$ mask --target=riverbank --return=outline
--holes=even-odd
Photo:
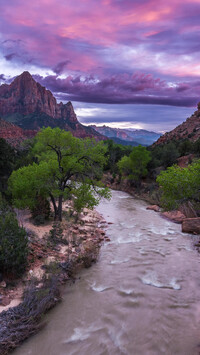
[[[200,235],[200,219],[199,210],[197,214],[197,212],[191,202],[187,201],[182,203],[177,210],[166,211],[162,209],[160,201],[160,192],[157,185],[155,181],[151,180],[142,180],[140,186],[137,188],[131,185],[130,181],[127,179],[120,179],[117,175],[114,179],[110,173],[104,174],[104,182],[106,186],[114,190],[126,192],[138,199],[143,200],[151,205],[146,209],[154,210],[155,212],[159,212],[162,217],[171,221],[182,225],[182,233],[189,233],[197,235]],[[200,242],[195,245],[200,252]]]
[[[25,272],[22,278],[16,280],[4,278],[0,284],[0,293],[1,297],[0,312],[0,355],[6,355],[10,351],[18,346],[21,342],[40,329],[45,324],[42,320],[44,314],[61,300],[62,296],[62,286],[64,283],[74,281],[79,269],[90,266],[97,261],[100,247],[103,240],[108,240],[103,229],[106,225],[105,220],[95,211],[84,209],[75,223],[74,216],[69,217],[70,204],[65,203],[63,223],[55,223],[51,220],[42,226],[35,226],[32,222],[28,212],[22,212],[18,211],[18,219],[20,223],[27,231],[29,238],[29,247],[28,264]]]

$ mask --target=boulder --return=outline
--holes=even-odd
[[[148,210],[152,210],[156,212],[159,212],[160,210],[159,206],[157,205],[150,205],[149,207],[148,205],[146,209]]]
[[[187,233],[200,234],[200,217],[196,217],[198,218],[187,218],[183,221],[182,226],[182,231],[183,233]]]
[[[164,212],[160,215],[171,220],[177,223],[182,223],[186,218],[186,216],[181,212],[177,210],[173,210],[175,211],[170,211]]]

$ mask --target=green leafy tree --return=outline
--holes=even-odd
[[[107,152],[106,154],[108,159],[105,167],[106,170],[110,170],[112,174],[113,173],[117,173],[118,168],[117,167],[117,163],[123,156],[131,154],[132,148],[131,146],[124,146],[120,144],[114,143],[114,141],[110,139],[109,139],[104,142],[104,144],[108,147]]]
[[[181,168],[177,165],[170,167],[165,171],[162,171],[157,178],[157,182],[159,183],[162,194],[162,199],[161,199],[163,206],[167,209],[172,209],[177,208],[180,204],[189,200],[193,200],[199,203],[200,199],[200,160],[193,163],[186,168]]]
[[[183,156],[189,154],[193,152],[193,142],[192,142],[188,139],[185,140],[179,144],[179,145],[178,149],[181,156]]]
[[[118,163],[118,167],[121,173],[122,173],[128,176],[128,179],[132,181],[138,185],[139,183],[140,185],[141,178],[145,177],[148,174],[147,165],[151,159],[151,155],[149,151],[144,147],[140,145],[138,146],[133,148],[132,151],[128,157],[124,156]]]
[[[52,202],[54,209],[54,216],[55,220],[62,220],[62,208],[63,200],[70,198],[74,199],[75,208],[79,209],[87,205],[91,207],[98,203],[100,196],[109,197],[108,189],[102,187],[99,181],[102,175],[103,167],[105,163],[105,159],[106,147],[102,142],[98,143],[90,139],[83,140],[73,137],[71,133],[57,128],[52,129],[48,127],[40,131],[36,137],[34,146],[32,152],[39,162],[19,169],[13,172],[9,180],[9,186],[12,193],[15,206],[22,208],[28,207],[32,209],[35,207],[37,196],[45,197],[49,196]]]
[[[181,155],[180,154],[174,142],[170,142],[161,146],[160,145],[148,148],[151,152],[152,160],[149,166],[151,170],[161,166],[165,168],[166,168],[176,163],[177,162],[177,158]]]
[[[16,275],[20,274],[23,272],[27,262],[28,248],[28,240],[26,232],[23,228],[19,227],[18,222],[15,215],[11,210],[11,209],[3,199],[0,194],[0,268],[1,272],[8,274],[12,273]]]
[[[0,138],[0,192],[5,193],[5,191],[7,188],[7,181],[13,169],[14,164],[16,155],[14,150],[4,139]]]

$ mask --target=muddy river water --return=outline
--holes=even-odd
[[[123,192],[113,191],[112,201],[102,201],[97,209],[109,223],[106,233],[111,241],[102,246],[98,262],[89,269],[84,270],[75,284],[66,286],[62,302],[47,315],[47,325],[42,331],[25,342],[21,347],[14,351],[13,355],[119,355],[123,354],[134,355],[180,355],[195,355],[200,353],[200,256],[193,247],[192,240],[193,236],[181,233],[181,226],[164,219],[157,213],[146,210],[146,203],[135,199],[131,196]]]

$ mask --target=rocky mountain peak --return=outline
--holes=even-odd
[[[62,102],[58,103],[52,93],[35,80],[27,70],[20,75],[16,77],[10,85],[4,84],[0,86],[0,117],[8,121],[17,125],[21,128],[31,130],[38,130],[42,127],[59,127],[63,129],[71,131],[75,135],[82,138],[87,137],[94,137],[98,140],[105,139],[105,138],[92,129],[81,125],[78,121],[71,102],[64,104]]]

